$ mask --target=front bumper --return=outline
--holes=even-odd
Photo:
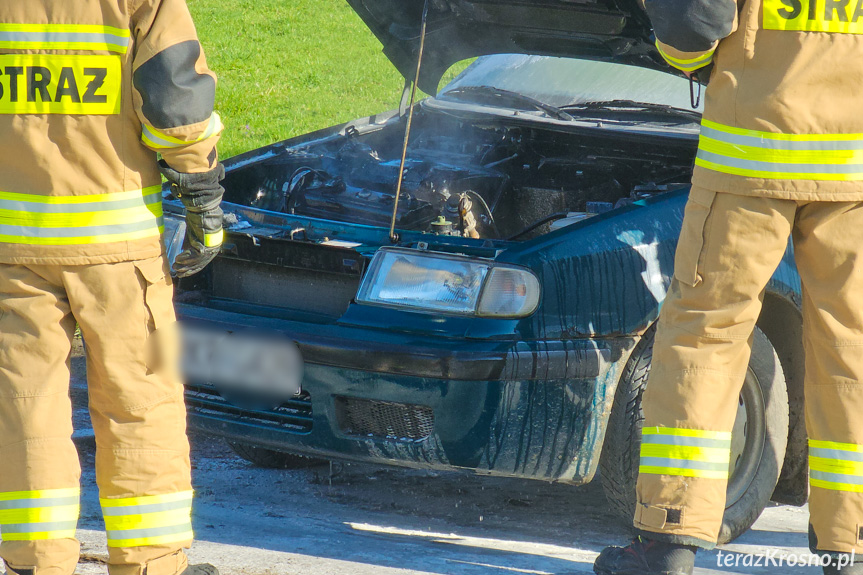
[[[275,449],[317,457],[440,469],[469,468],[483,473],[581,483],[593,478],[620,368],[633,344],[631,339],[522,342],[407,336],[380,330],[334,325],[320,325],[225,311],[187,304],[176,304],[179,320],[223,331],[249,330],[279,332],[297,342],[305,361],[303,395],[271,411],[250,411],[230,405],[204,382],[186,386],[191,427],[235,440]]]

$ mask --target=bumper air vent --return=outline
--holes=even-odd
[[[418,442],[427,439],[434,431],[434,414],[431,408],[423,406],[379,401],[344,397],[336,397],[336,411],[338,423],[341,430],[348,435],[370,437],[392,441],[409,442]]]
[[[261,427],[302,434],[310,432],[313,424],[311,399],[309,395],[305,393],[297,398],[289,400],[274,410],[260,411],[249,410],[237,407],[229,403],[219,395],[213,386],[202,384],[186,384],[185,394],[187,406],[190,412],[206,416],[257,427]]]

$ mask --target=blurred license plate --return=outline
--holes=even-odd
[[[300,351],[295,343],[276,334],[246,331],[230,332],[206,329],[195,326],[184,326],[182,330],[184,352],[182,364],[184,376],[191,382],[212,384],[223,398],[235,405],[252,409],[274,409],[286,401],[302,393],[303,363]]]

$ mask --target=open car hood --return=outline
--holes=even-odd
[[[671,71],[661,58],[653,45],[651,27],[639,0],[347,0],[382,43],[384,53],[406,78],[413,79],[417,60],[424,2],[429,1],[426,38],[419,87],[427,93],[435,94],[443,74],[455,63],[473,57],[492,54],[507,53],[600,59]]]

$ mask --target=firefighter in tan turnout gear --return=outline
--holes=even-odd
[[[11,575],[72,575],[80,553],[75,535],[79,509],[79,461],[72,439],[69,358],[76,321],[85,340],[91,414],[96,437],[96,472],[109,549],[109,571],[113,575],[213,574],[212,566],[189,567],[184,550],[192,541],[190,465],[182,387],[172,362],[176,354],[171,278],[161,247],[162,216],[159,153],[163,173],[172,181],[187,207],[188,247],[175,264],[179,276],[197,272],[214,257],[222,238],[220,203],[222,171],[215,148],[222,126],[214,109],[215,77],[208,69],[185,0],[3,0],[0,4],[0,537],[0,553]]]
[[[764,289],[792,239],[803,288],[806,422],[809,440],[811,550],[833,558],[825,573],[863,574],[863,113],[863,0],[649,0],[645,0],[660,52],[671,66],[690,73],[712,64],[693,181],[675,261],[674,278],[660,315],[649,381],[643,402],[644,416],[635,525],[641,536],[626,548],[606,548],[594,564],[601,575],[692,574],[695,549],[715,546],[724,512],[732,430]],[[854,554],[859,564],[846,565]]]

